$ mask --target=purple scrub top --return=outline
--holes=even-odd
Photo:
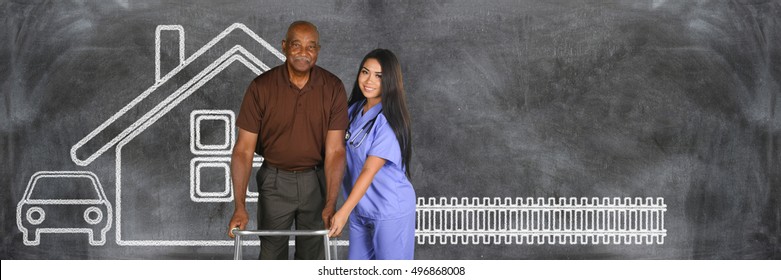
[[[380,103],[369,109],[366,114],[362,114],[362,103],[356,103],[348,109],[348,113],[352,120],[348,128],[350,138],[345,144],[347,165],[343,182],[345,200],[348,197],[357,179],[368,156],[376,156],[386,160],[385,165],[378,171],[366,193],[354,209],[352,213],[362,217],[380,220],[393,219],[414,213],[416,206],[416,196],[413,187],[406,176],[402,163],[402,157],[399,143],[385,116],[381,112],[382,104]],[[376,117],[373,125],[366,125]]]

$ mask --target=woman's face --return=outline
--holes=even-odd
[[[381,85],[382,71],[381,66],[377,60],[373,58],[369,58],[371,59],[367,59],[362,67],[358,76],[358,82],[360,89],[365,97],[369,100],[380,98],[381,94]]]

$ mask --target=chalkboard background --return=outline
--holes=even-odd
[[[199,59],[156,87],[155,32],[159,25],[180,25],[185,38],[183,58],[187,59],[237,22],[279,50],[288,24],[299,19],[311,20],[320,28],[322,49],[317,63],[340,77],[350,90],[362,56],[377,46],[395,51],[401,61],[413,124],[412,181],[419,197],[659,197],[664,199],[667,236],[662,244],[616,244],[542,245],[518,244],[427,244],[416,246],[417,259],[775,259],[781,258],[781,127],[781,4],[777,1],[613,1],[219,1],[3,1],[0,38],[1,119],[0,123],[2,259],[223,259],[232,257],[232,247],[132,244],[132,240],[229,240],[223,232],[234,206],[225,202],[195,202],[190,197],[190,170],[196,159],[219,163],[224,154],[199,154],[190,149],[193,111],[210,109],[237,112],[246,84],[256,75],[246,64],[233,63],[209,79],[199,90],[129,138],[116,137],[144,116],[236,44],[242,46],[271,68],[283,61],[243,31],[226,34],[223,41],[198,54]],[[96,176],[114,212],[103,245],[93,246],[85,233],[41,234],[39,245],[26,245],[17,223],[16,208],[37,171],[76,171]],[[176,32],[163,30],[161,37],[161,77],[179,65]],[[203,119],[199,141],[218,145],[225,136],[218,119]],[[220,181],[221,164],[204,169],[203,182]],[[122,109],[148,91],[150,96],[127,111]],[[112,118],[112,123],[94,137],[87,137]],[[73,193],[49,191],[55,198]],[[77,161],[96,155],[89,163]]]

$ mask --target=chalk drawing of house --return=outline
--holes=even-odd
[[[205,202],[231,202],[233,197],[229,174],[230,155],[234,141],[235,117],[247,85],[252,78],[284,61],[284,55],[243,24],[235,23],[223,31],[190,56],[185,57],[185,31],[180,25],[160,25],[156,27],[155,62],[155,83],[91,132],[71,148],[71,158],[77,165],[86,166],[111,149],[115,147],[116,201],[116,241],[118,245],[135,246],[231,246],[233,241],[228,240],[224,228],[233,208],[232,203],[200,203]],[[257,194],[250,186],[247,202],[257,202]],[[252,166],[259,168],[263,159],[257,155]],[[172,43],[163,39],[172,39],[174,48],[164,49]],[[165,69],[166,64],[173,67],[169,70]]]

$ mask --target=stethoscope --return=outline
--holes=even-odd
[[[376,116],[369,121],[365,123],[359,131],[354,135],[348,130],[345,136],[345,141],[346,141],[355,148],[359,148],[367,136],[374,124],[377,118],[381,112],[379,112]],[[358,112],[362,106],[359,106],[353,113],[349,123],[351,125],[357,116]],[[358,141],[358,137],[363,131],[363,136]],[[357,139],[357,144],[355,143]]]

